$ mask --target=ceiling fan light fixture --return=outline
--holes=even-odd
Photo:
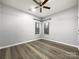
[[[34,8],[32,8],[32,11],[35,12],[37,10]]]
[[[33,7],[29,9],[30,11],[35,12],[37,10]]]

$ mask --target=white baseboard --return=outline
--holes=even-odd
[[[41,39],[45,39],[46,38],[39,38],[35,39],[27,41],[17,43],[5,46],[0,47],[0,49],[8,48],[14,46],[26,43],[34,41]],[[57,41],[52,40],[48,40],[51,41],[59,43],[70,46],[75,47],[79,49],[79,46],[69,44]],[[47,40],[48,39],[46,39],[46,40]]]
[[[9,45],[0,47],[0,49],[8,48],[14,46],[26,43],[38,40],[39,39],[32,39],[32,40],[21,42]]]
[[[79,49],[79,46],[74,45],[70,44],[57,41],[53,40],[48,40],[51,41],[56,42],[62,44],[70,46],[75,47]],[[47,40],[47,39],[46,38],[46,40]]]
[[[53,40],[50,39],[49,41],[57,42],[58,43],[70,46],[75,47],[79,49],[79,46],[74,45],[70,44],[57,41]],[[49,39],[43,38],[38,38],[40,39],[44,39],[48,40]]]

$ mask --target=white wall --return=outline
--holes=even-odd
[[[9,45],[18,43],[26,41],[34,40],[34,39],[39,37],[40,36],[35,36],[35,22],[34,24],[35,20],[34,22],[33,18],[36,18],[32,16],[25,13],[23,13],[14,9],[4,6],[2,8],[2,19],[1,18],[0,20],[2,20],[2,24],[1,23],[2,27],[2,32],[1,30],[2,34],[1,32],[2,38],[1,40],[0,38],[0,47],[6,46]],[[1,10],[1,7],[0,9]],[[0,13],[1,15],[1,12]]]
[[[49,17],[53,18],[52,19],[50,22],[49,20],[50,24],[50,34],[49,35],[45,35],[44,38],[48,38],[46,39],[51,40],[62,42],[69,44],[75,45],[78,44],[77,40],[78,42],[77,37],[77,26],[78,22],[77,17],[77,7],[72,7],[74,8],[71,8],[67,10],[65,10],[59,13],[55,14]]]
[[[1,4],[0,6],[0,40],[1,38]]]
[[[79,0],[78,1],[78,44],[79,42]]]
[[[0,7],[0,12],[1,10],[2,9],[2,12],[1,11],[0,14],[2,13],[1,17],[2,15],[2,19],[1,18],[0,16],[0,22],[1,22],[0,25],[0,35],[1,33],[0,37],[1,35],[0,39],[1,37],[0,42],[0,47],[6,46],[9,45],[18,43],[26,41],[29,41],[39,37],[39,35],[37,36],[33,33],[35,32],[34,28],[35,30],[35,26],[33,18],[36,18],[32,16],[21,12],[11,8],[3,6],[2,8]],[[76,34],[77,28],[77,23],[78,25],[77,20],[78,22],[77,17],[77,8],[75,7],[76,8],[72,8],[64,11],[60,13],[56,14],[52,16],[50,17],[52,17],[52,21],[48,21],[50,22],[50,34],[49,36],[45,35],[44,34],[44,38],[48,38],[48,39],[62,42],[75,45],[77,44],[77,32]]]

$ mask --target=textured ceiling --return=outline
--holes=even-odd
[[[77,6],[77,0],[51,0],[44,5],[49,6],[52,8],[49,10],[43,9],[43,12],[41,14],[39,11],[39,9],[38,9],[34,12],[27,10],[33,7],[38,6],[37,4],[32,1],[34,0],[2,0],[4,4],[6,4],[15,8],[22,10],[26,12],[28,12],[39,17],[43,17],[56,13],[64,10],[75,6],[76,4]]]

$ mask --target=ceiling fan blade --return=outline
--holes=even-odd
[[[38,19],[33,19],[39,21],[41,20]]]
[[[40,8],[40,13],[42,13],[42,8]]]
[[[50,9],[50,7],[44,6],[43,7],[43,8]]]
[[[34,2],[40,6],[40,3],[35,0],[33,0]]]
[[[41,4],[43,5],[49,1],[47,0],[46,0]]]
[[[39,8],[39,6],[34,7],[37,8]]]

